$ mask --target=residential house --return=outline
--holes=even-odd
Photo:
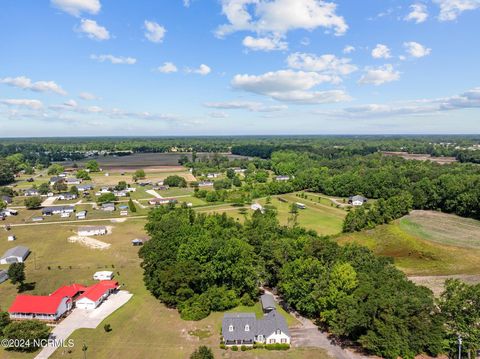
[[[9,217],[7,216],[16,216],[18,213],[18,211],[13,209],[7,208],[6,208],[2,210],[0,212],[3,216]]]
[[[243,169],[239,167],[235,167],[237,168],[233,168],[234,172],[234,173],[239,174],[244,174],[246,171],[246,169]]]
[[[61,193],[57,196],[59,200],[72,200],[77,198],[77,195],[73,193],[65,192],[66,193]]]
[[[57,321],[68,313],[73,308],[74,300],[79,294],[84,292],[88,288],[78,284],[71,284],[73,285],[64,286],[59,288],[54,292],[47,296],[23,295],[19,295],[18,294],[8,311],[11,319],[16,320],[29,320],[33,319],[51,322]]]
[[[95,187],[94,186],[90,184],[85,184],[87,185],[81,185],[77,186],[78,191],[83,192],[91,190]]]
[[[259,210],[262,213],[264,213],[264,209],[263,206],[258,203],[255,203],[251,205],[251,210],[255,211]]]
[[[39,196],[40,194],[38,190],[36,189],[33,188],[25,190],[24,195],[27,196]]]
[[[85,210],[81,211],[80,211],[76,213],[76,219],[80,220],[82,219],[86,219],[87,213],[87,211]]]
[[[226,346],[253,346],[254,343],[271,344],[290,344],[291,338],[290,333],[285,318],[275,310],[271,310],[261,319],[257,319],[255,313],[225,313],[222,323],[222,336]]]
[[[113,203],[103,203],[101,206],[101,210],[108,212],[112,212],[115,211],[115,204]]]
[[[87,288],[83,294],[81,294],[76,302],[76,307],[79,308],[89,310],[97,308],[111,293],[115,292],[118,288],[118,282],[111,280],[103,280],[96,284]]]
[[[296,202],[295,205],[298,209],[305,209],[307,208],[305,204],[298,202]]]
[[[198,187],[210,187],[214,185],[214,182],[210,181],[202,181],[198,183]]]
[[[176,199],[168,198],[153,198],[149,200],[149,204],[154,205],[163,205],[173,203],[173,204],[178,202],[177,201]]]
[[[208,173],[206,177],[210,179],[214,179],[219,177],[220,174],[218,173]]]
[[[45,216],[51,216],[56,214],[60,214],[66,213],[70,214],[76,211],[74,206],[53,206],[51,207],[46,207],[42,209],[42,215]]]
[[[364,197],[360,195],[355,195],[357,196],[353,196],[349,197],[349,199],[348,203],[352,205],[353,206],[361,206],[368,201],[367,198]]]
[[[73,177],[69,177],[65,179],[65,183],[68,185],[77,185],[82,183],[83,179]]]
[[[27,247],[21,246],[17,246],[7,250],[4,254],[0,259],[0,264],[22,263],[24,262],[30,253],[30,251]]]
[[[123,190],[119,191],[115,191],[113,192],[116,197],[126,197],[127,195],[127,191]]]
[[[50,178],[50,183],[49,181],[50,186],[52,186],[56,184],[58,182],[63,182],[65,180],[64,177],[58,176],[54,176]]]
[[[83,227],[79,227],[78,232],[77,232],[79,236],[89,236],[104,235],[108,233],[107,227],[103,226],[81,226]]]
[[[0,270],[0,284],[6,281],[9,277],[7,271],[3,270]]]
[[[288,181],[290,180],[290,176],[284,175],[278,175],[280,176],[276,176],[275,179],[277,181]]]

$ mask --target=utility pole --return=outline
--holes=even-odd
[[[462,342],[462,338],[459,334],[458,336],[458,348],[459,352],[458,355],[458,359],[462,359],[461,358],[462,354],[461,356]]]

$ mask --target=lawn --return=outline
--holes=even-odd
[[[167,308],[148,292],[143,283],[143,275],[137,252],[139,248],[131,246],[131,239],[145,236],[143,219],[130,219],[123,223],[107,223],[113,227],[113,234],[97,238],[110,244],[111,248],[102,251],[90,249],[75,243],[70,243],[66,240],[77,229],[78,225],[53,225],[27,226],[14,228],[19,239],[13,244],[4,240],[0,241],[0,254],[14,245],[26,245],[33,251],[26,262],[27,283],[35,283],[35,288],[28,294],[47,294],[64,284],[74,283],[93,284],[91,277],[94,272],[100,270],[113,270],[116,274],[116,279],[128,290],[134,294],[133,298],[124,306],[110,316],[96,329],[87,329],[77,330],[72,336],[76,344],[71,353],[60,350],[55,353],[52,358],[84,358],[81,349],[84,342],[88,347],[87,357],[96,358],[163,358],[180,359],[186,358],[197,347],[202,344],[210,346],[215,350],[216,357],[221,358],[301,359],[328,358],[321,349],[293,349],[287,352],[272,352],[264,350],[257,350],[246,353],[219,350],[219,329],[223,313],[214,313],[204,320],[197,322],[189,322],[181,320],[176,310]],[[16,288],[9,283],[0,284],[0,307],[6,311],[16,295]],[[35,354],[22,354],[0,351],[0,358],[33,358]],[[111,325],[113,331],[106,333],[102,328],[107,323]],[[243,310],[253,310],[258,312],[259,303],[252,308],[236,308]],[[288,318],[289,323],[293,323],[296,319]],[[8,266],[0,266],[3,270]],[[97,224],[107,224],[103,221]]]
[[[339,244],[356,243],[366,246],[379,255],[392,257],[396,266],[408,275],[419,275],[423,276],[463,274],[478,274],[480,270],[480,248],[474,247],[478,241],[478,237],[473,237],[478,230],[478,222],[447,214],[427,213],[415,211],[412,214],[390,224],[379,226],[372,230],[368,230],[356,233],[339,235],[338,240]],[[463,226],[466,221],[470,225],[467,227]]]

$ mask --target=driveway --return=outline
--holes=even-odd
[[[146,190],[146,194],[147,193],[155,197],[156,198],[164,198],[154,190]]]
[[[51,196],[53,197],[48,197],[42,202],[41,206],[43,207],[47,207],[52,206],[57,199],[57,196]]]
[[[92,310],[87,310],[76,308],[61,322],[57,325],[55,327],[50,335],[50,339],[61,340],[67,340],[76,329],[87,328],[94,329],[106,318],[129,301],[133,295],[127,291],[122,291],[112,294],[98,307]],[[47,359],[54,353],[57,348],[52,346],[46,346],[34,359]]]

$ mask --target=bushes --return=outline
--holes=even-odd
[[[168,176],[163,182],[164,185],[167,185],[171,187],[178,187],[183,188],[187,187],[187,183],[185,179],[183,177],[176,175],[172,175],[174,176]]]
[[[232,290],[228,290],[224,287],[218,287],[214,286],[209,288],[206,292],[200,295],[195,295],[178,307],[182,318],[186,320],[199,320],[204,318],[209,315],[213,311],[224,311],[238,306],[239,302],[234,291]]]
[[[265,349],[270,350],[287,350],[291,347],[290,346],[289,344],[275,343],[277,344],[267,344],[265,345]]]
[[[27,209],[36,209],[40,208],[42,203],[42,199],[40,197],[36,196],[32,197],[27,197],[24,201],[24,203]]]

